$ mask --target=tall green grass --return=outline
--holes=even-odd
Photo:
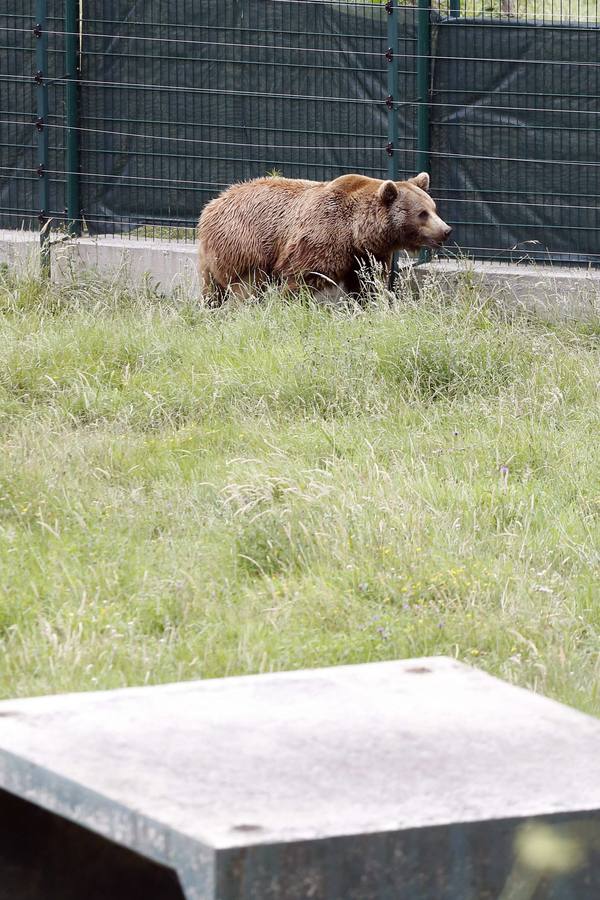
[[[5,273],[0,280],[0,691],[3,697],[446,653],[595,713],[600,712],[598,683],[600,640],[600,325],[548,325],[505,313],[469,286],[454,292],[432,288],[418,301],[402,295],[390,306],[385,297],[361,309],[286,300],[276,294],[215,310],[92,279],[60,288]]]

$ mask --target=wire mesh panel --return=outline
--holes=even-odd
[[[0,10],[0,52],[2,60],[0,71],[0,116],[1,120],[0,185],[0,228],[32,228],[37,220],[34,215],[34,198],[36,183],[36,137],[33,125],[33,113],[35,109],[35,94],[33,76],[35,71],[34,2],[25,0],[18,8],[7,0],[3,0]]]
[[[55,221],[64,219],[64,138],[63,129],[64,103],[64,59],[63,4],[60,0],[46,0],[46,70],[40,73],[38,47],[41,38],[35,0],[23,0],[18,4],[5,0],[1,0],[0,7],[0,137],[0,228],[38,228],[41,210],[39,185],[41,176],[48,181],[48,209],[43,210],[45,217]],[[44,122],[40,122],[37,96],[41,80],[46,85],[49,115]],[[48,157],[45,161],[40,158],[38,135],[42,129],[47,129]],[[40,175],[42,162],[46,170]]]
[[[484,258],[600,265],[600,33],[596,3],[540,0],[502,0],[500,7],[480,8],[478,18],[446,18],[435,27],[435,67],[431,105],[432,177],[447,218],[454,224],[457,245],[463,253]]]
[[[384,6],[368,2],[302,2],[298,0],[202,0],[150,0],[142,5],[123,0],[101,2],[86,2],[82,79],[82,195],[86,225],[92,233],[135,230],[142,233],[188,235],[206,201],[232,182],[278,172],[286,176],[325,180],[354,170],[382,178],[387,170],[387,12]],[[414,25],[408,13],[401,32],[408,51],[400,62],[401,78],[414,78]],[[414,127],[403,129],[399,149],[414,144]],[[409,172],[414,162],[403,157],[398,165]]]

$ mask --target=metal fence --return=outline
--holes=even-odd
[[[113,234],[193,240],[195,223],[203,204],[230,183],[276,171],[287,176],[322,180],[352,171],[398,179],[425,169],[431,171],[433,191],[445,219],[453,225],[457,244],[447,251],[488,259],[533,260],[600,266],[600,14],[596,0],[440,0],[414,0],[406,4],[343,0],[24,0],[0,0],[0,227],[8,228],[69,229],[72,233]]]

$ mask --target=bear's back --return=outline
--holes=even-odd
[[[239,228],[257,230],[264,238],[272,238],[276,232],[290,227],[299,209],[310,202],[310,195],[317,195],[324,187],[324,183],[305,180],[288,179],[277,177],[265,177],[235,184],[207,205],[200,219],[200,231],[207,235],[221,229]]]

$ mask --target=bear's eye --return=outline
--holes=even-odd
[[[423,212],[420,212],[418,217],[421,221],[425,221],[429,216],[429,212],[425,211],[421,211]]]

